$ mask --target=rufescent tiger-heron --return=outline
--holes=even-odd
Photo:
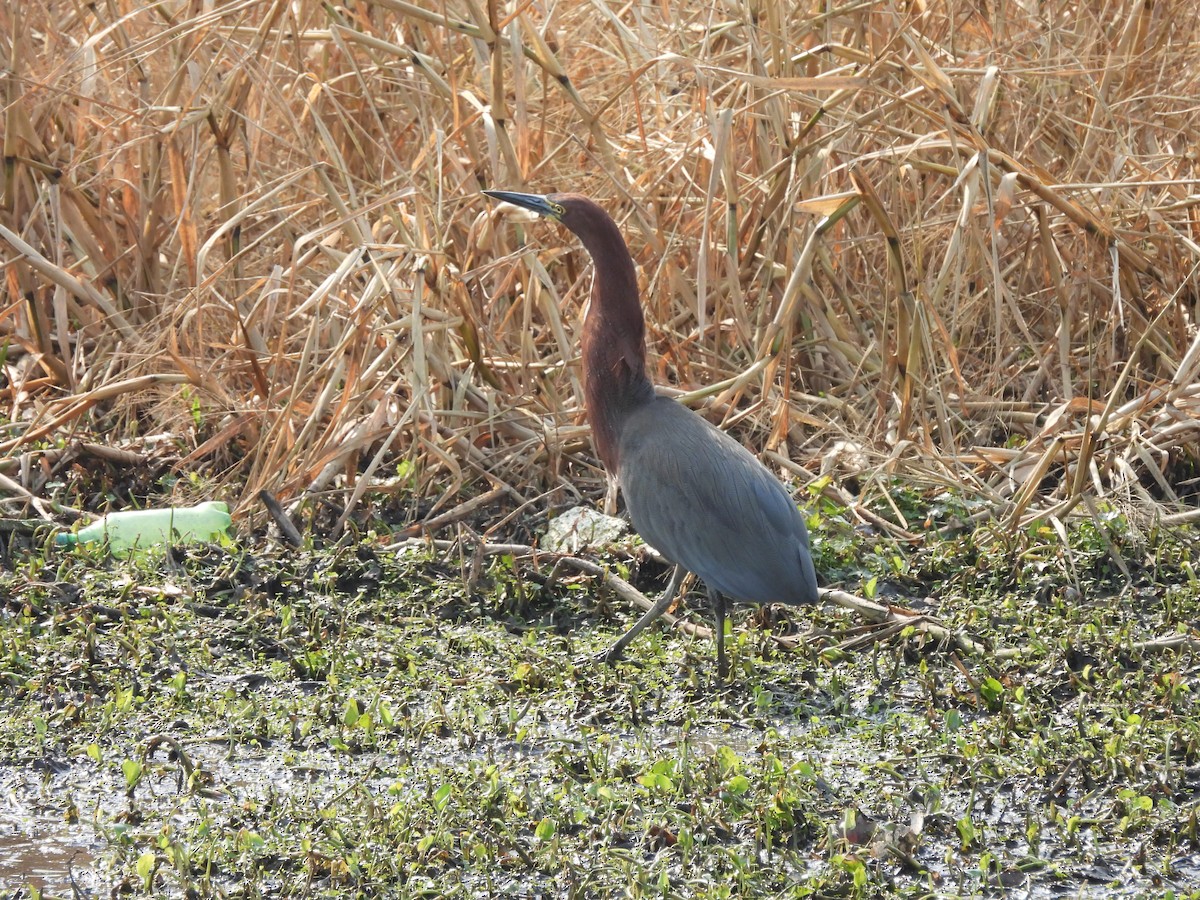
[[[787,491],[753,454],[698,414],[671,399],[657,395],[646,373],[643,315],[633,260],[615,222],[600,206],[585,196],[565,192],[546,195],[490,190],[483,193],[561,223],[578,237],[593,259],[594,273],[590,303],[583,326],[582,354],[586,411],[596,450],[608,472],[617,478],[633,525],[643,538],[676,566],[662,597],[603,656],[614,662],[637,634],[669,608],[687,570],[702,579],[715,610],[718,669],[722,679],[729,673],[724,645],[725,598],[743,602],[805,605],[817,602],[818,590],[805,521]]]

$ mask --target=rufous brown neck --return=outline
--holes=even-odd
[[[629,412],[654,399],[653,387],[645,372],[644,320],[633,262],[623,239],[611,218],[604,214],[588,220],[588,228],[577,233],[593,259],[594,271],[590,302],[583,327],[582,344],[585,403],[595,448],[608,472],[620,475],[619,440],[622,426]]]

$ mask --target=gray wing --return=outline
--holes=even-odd
[[[634,526],[648,543],[704,580],[706,585],[738,601],[799,603],[815,603],[817,591],[806,529],[799,511],[782,485],[743,447],[695,413],[669,399],[661,397],[632,413],[621,426],[620,481]]]

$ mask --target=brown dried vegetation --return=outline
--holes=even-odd
[[[420,2],[67,3],[37,0],[0,6],[5,171],[0,209],[3,452],[15,458],[2,470],[37,496],[51,467],[41,456],[53,442],[85,439],[138,450],[145,434],[172,433],[180,469],[200,470],[246,500],[264,487],[289,500],[326,490],[352,510],[407,458],[417,476],[404,482],[433,514],[487,487],[524,502],[561,486],[599,483],[583,424],[575,335],[588,284],[586,260],[568,234],[511,219],[478,196],[481,188],[581,190],[600,199],[620,221],[642,272],[655,377],[707,400],[712,414],[793,474],[827,472],[864,500],[900,478],[975,494],[1011,525],[1108,501],[1153,516],[1190,519],[1200,402],[1198,147],[1200,9],[1193,2],[807,3]]]

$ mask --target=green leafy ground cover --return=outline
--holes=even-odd
[[[457,556],[384,550],[378,540],[296,552],[251,543],[128,561],[51,549],[12,551],[0,580],[0,773],[10,817],[76,851],[70,873],[23,877],[0,867],[7,896],[84,896],[379,897],[570,896],[681,897],[1200,896],[1200,723],[1194,699],[1198,660],[1190,644],[1165,650],[1161,638],[1195,635],[1200,604],[1191,534],[1136,531],[1118,516],[1074,526],[1066,546],[1049,527],[1006,538],[988,529],[935,536],[914,551],[853,530],[834,514],[814,523],[819,570],[849,587],[925,611],[995,649],[975,657],[958,655],[918,632],[881,630],[840,609],[736,611],[732,681],[717,682],[711,642],[656,627],[615,668],[589,662],[636,614],[587,578],[544,583],[551,567],[492,557],[472,581]],[[616,551],[609,561],[650,592],[665,573]],[[804,634],[801,650],[781,650],[771,634]],[[709,622],[698,595],[688,615]]]

